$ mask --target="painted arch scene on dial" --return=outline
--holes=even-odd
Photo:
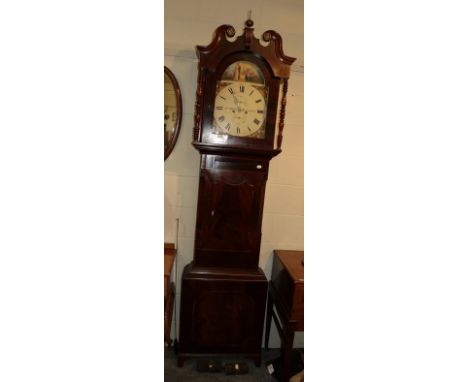
[[[246,61],[237,61],[228,66],[222,75],[221,80],[217,82],[213,120],[213,128],[215,134],[262,139],[265,137],[265,124],[267,109],[268,90],[266,86],[263,74],[259,68],[253,63]]]

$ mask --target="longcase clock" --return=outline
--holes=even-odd
[[[287,84],[291,65],[296,60],[283,54],[281,35],[272,30],[263,33],[262,41],[254,36],[253,20],[248,19],[245,24],[244,33],[236,38],[234,27],[222,24],[215,31],[212,42],[206,46],[196,46],[199,61],[193,137],[193,146],[201,153],[194,253],[194,260],[185,267],[182,278],[181,311],[178,363],[182,367],[185,357],[196,356],[232,355],[252,357],[259,366],[268,282],[262,270],[258,267],[265,188],[268,176],[269,161],[281,152],[286,102]]]

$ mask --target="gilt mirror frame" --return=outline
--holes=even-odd
[[[172,72],[168,67],[164,66],[164,74],[169,78],[171,83],[174,90],[175,97],[176,103],[176,114],[174,124],[174,130],[169,138],[166,147],[166,137],[165,135],[164,147],[164,161],[168,158],[174,148],[178,138],[181,126],[182,116],[182,103],[180,87],[176,78]],[[164,113],[166,118],[166,109]],[[166,125],[165,127],[165,133],[166,135]]]

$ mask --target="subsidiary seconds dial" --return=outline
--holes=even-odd
[[[253,86],[251,83],[238,81],[234,82],[222,82],[215,99],[215,105],[214,116],[215,122],[220,129],[231,136],[243,137],[247,137],[256,133],[264,124],[266,109],[265,97],[261,90],[262,87]]]

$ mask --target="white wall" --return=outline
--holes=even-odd
[[[197,44],[205,45],[209,43],[216,26],[227,23],[234,26],[238,34],[242,33],[243,24],[247,17],[247,11],[251,9],[257,38],[267,29],[274,29],[283,36],[284,54],[298,58],[292,69],[289,85],[282,153],[270,161],[270,169],[265,198],[260,264],[269,279],[271,273],[272,249],[303,249],[304,235],[304,198],[303,167],[304,151],[303,142],[304,138],[303,33],[303,0],[286,1],[274,0],[244,0],[233,2],[225,0],[165,0],[165,65],[171,69],[179,82],[182,94],[183,112],[182,125],[178,141],[171,155],[165,162],[165,204],[165,241],[176,242],[176,218],[180,221],[178,241],[177,287],[176,310],[178,315],[180,296],[180,281],[183,267],[193,259],[193,251],[198,185],[199,153],[191,146],[197,72],[197,63],[194,48]],[[274,327],[270,339],[271,347],[279,347],[280,340]],[[296,333],[295,346],[303,346],[303,333]]]

